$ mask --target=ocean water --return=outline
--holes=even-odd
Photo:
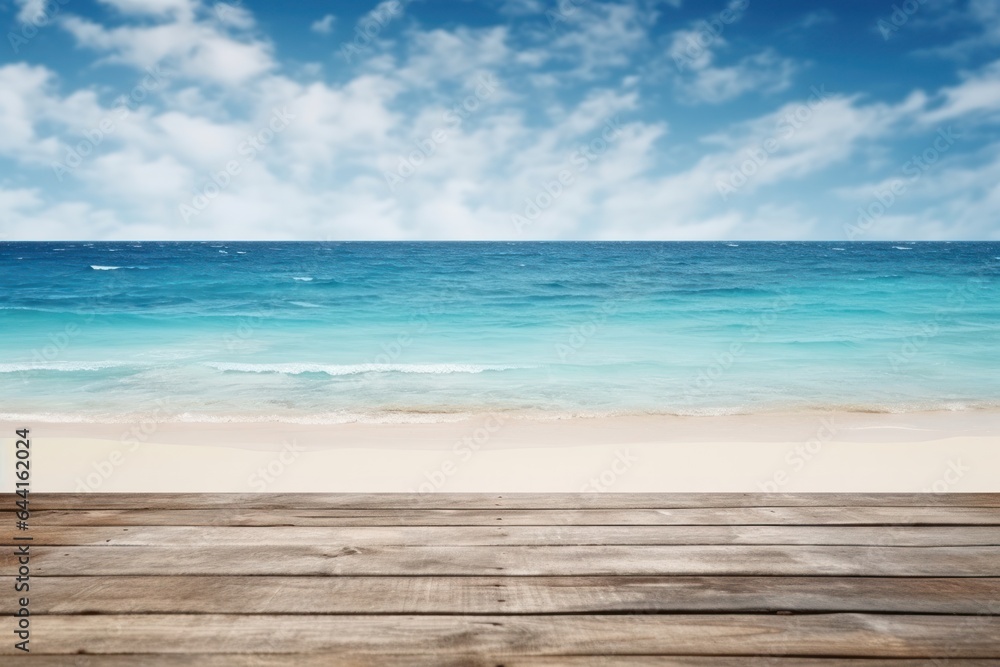
[[[716,414],[835,409],[865,411],[965,410],[1000,407],[1000,243],[626,243],[325,243],[231,242],[9,243],[0,246],[0,418],[115,421],[155,418],[194,421],[382,422],[447,420],[486,410],[547,417],[617,414]]]

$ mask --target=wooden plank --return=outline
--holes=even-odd
[[[779,655],[811,657],[1000,658],[1000,617],[833,614],[801,615],[713,615],[473,616],[354,616],[154,615],[42,616],[32,619],[32,649],[35,654],[124,653],[138,648],[151,653],[221,653],[244,652],[273,653],[343,652],[356,654],[409,653],[448,655],[486,654],[559,655],[686,655],[741,656]],[[11,642],[2,642],[0,653],[9,655],[16,651]]]
[[[372,526],[550,525],[826,525],[1000,525],[1000,508],[982,507],[806,507],[601,510],[481,510],[477,509],[315,510],[218,509],[212,510],[39,510],[32,504],[32,526],[72,525],[81,526],[106,525],[145,525]],[[14,522],[13,512],[0,512],[0,522]]]
[[[1000,547],[882,547],[714,545],[704,546],[556,546],[486,547],[481,546],[331,547],[289,545],[285,547],[117,547],[38,547],[31,550],[32,575],[51,576],[86,575],[354,575],[446,575],[457,576],[499,574],[510,576],[715,575],[783,575],[943,577],[1000,576]],[[10,549],[0,553],[0,575],[11,575],[17,571],[16,555]]]
[[[36,655],[20,657],[17,663],[37,667],[191,667],[328,667],[335,665],[341,667],[485,667],[842,667],[928,667],[927,659],[786,658],[773,656],[739,657],[671,656],[560,656],[556,657],[534,656],[512,656],[503,652],[492,656],[463,655],[451,656],[410,654],[406,655],[379,654],[375,663],[371,655],[354,655],[339,652],[335,653],[256,655],[236,654],[134,654],[124,655],[48,656]],[[966,659],[942,658],[940,664],[947,667],[996,667],[996,661],[989,659]]]
[[[43,526],[30,529],[34,545],[125,546],[282,546],[291,544],[325,546],[477,546],[614,545],[701,545],[724,544],[770,545],[965,546],[1000,546],[1000,526],[909,526],[887,527],[851,526],[529,526],[327,527],[137,526],[59,527]]]
[[[308,493],[238,494],[184,493],[173,494],[153,493],[108,493],[90,494],[34,493],[31,500],[37,509],[205,509],[225,507],[250,509],[447,509],[458,507],[473,509],[649,509],[726,507],[867,506],[885,507],[898,506],[941,507],[949,506],[1000,507],[1000,494],[975,493],[925,494],[865,494],[843,493],[754,494],[750,493],[659,493],[497,494],[451,493],[418,494],[414,493],[350,494]]]
[[[534,656],[514,656],[504,653],[493,656],[461,655],[451,656],[410,654],[406,655],[378,654],[376,663],[371,655],[354,655],[339,652],[335,653],[256,655],[236,654],[134,654],[124,655],[48,656],[36,655],[20,657],[17,663],[37,667],[197,667],[328,667],[334,665],[341,667],[487,667],[842,667],[928,667],[927,659],[786,658],[774,656],[734,657],[676,656],[560,656],[556,657]],[[941,658],[941,667],[996,667],[996,661],[989,659],[967,659]]]
[[[749,613],[777,611],[962,614],[1000,614],[1000,578],[732,577],[326,577],[236,576],[160,577],[154,576],[104,577],[36,577],[32,579],[31,614],[146,614],[150,613],[267,614],[408,614],[679,613],[686,612]],[[15,612],[15,596],[0,596],[0,614]]]

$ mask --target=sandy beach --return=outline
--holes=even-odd
[[[895,414],[843,413],[701,417],[642,416],[540,420],[486,414],[456,422],[416,424],[167,423],[3,423],[3,434],[25,427],[31,428],[33,490],[51,492],[579,492],[987,492],[1000,490],[1000,479],[994,474],[1000,464],[1000,413],[988,411]],[[4,442],[5,463],[12,466],[14,447]],[[3,476],[3,491],[11,491],[13,476]]]

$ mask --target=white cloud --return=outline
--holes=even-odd
[[[781,57],[771,48],[744,57],[729,66],[716,64],[719,52],[725,50],[728,44],[725,35],[742,17],[748,5],[746,1],[732,0],[720,14],[681,30],[673,32],[666,52],[670,62],[667,66],[675,83],[679,101],[690,104],[706,103],[716,104],[728,101],[752,91],[768,94],[783,91],[789,87],[798,68],[793,60]]]
[[[126,20],[115,27],[69,15],[61,22],[80,44],[108,61],[140,68],[160,63],[169,74],[162,85],[119,118],[105,88],[73,86],[44,67],[18,63],[0,67],[0,154],[23,167],[22,181],[0,184],[0,212],[5,232],[20,238],[466,238],[806,238],[840,232],[838,216],[796,198],[796,186],[823,171],[863,162],[869,151],[891,151],[901,135],[912,137],[936,123],[989,119],[1000,110],[999,65],[968,72],[956,84],[886,104],[847,94],[832,95],[802,116],[803,102],[786,103],[707,136],[678,136],[673,111],[650,103],[650,81],[635,55],[649,45],[648,27],[662,3],[582,4],[542,40],[537,33],[516,33],[516,26],[421,29],[416,23],[404,27],[397,42],[325,80],[321,68],[279,67],[270,41],[258,33],[252,13],[234,5],[222,15],[194,2],[108,0]],[[909,224],[916,234],[946,233],[948,215],[956,218],[955,234],[987,229],[999,215],[1000,146],[989,144],[975,162],[949,162],[923,194],[923,211],[900,208],[886,226]],[[723,36],[689,56],[690,66],[671,78],[684,100],[718,104],[755,91],[787,90],[797,66],[771,49],[752,48],[734,56]],[[115,119],[111,131],[57,187],[49,166],[107,118]],[[729,200],[720,196],[719,182],[731,177],[770,138],[778,142]],[[437,131],[445,138],[392,190],[385,177]],[[234,160],[240,168],[187,223],[179,212]],[[276,111],[290,116],[289,124],[250,155],[240,147],[266,129]],[[455,124],[447,114],[474,93],[488,75],[499,84]],[[518,230],[511,218],[547,194],[550,201],[529,225]],[[893,161],[868,165],[865,179],[881,183]],[[686,46],[696,33],[692,27],[673,33],[671,48]]]
[[[961,116],[984,113],[991,114],[996,118],[1000,111],[1000,59],[976,72],[964,72],[961,84],[943,89],[940,93],[941,105],[927,111],[922,115],[921,120],[926,124],[934,124],[954,119]]]
[[[123,14],[149,16],[182,15],[190,18],[199,4],[196,0],[99,0],[100,2],[117,10]]]
[[[707,103],[714,104],[726,102],[749,92],[770,93],[780,92],[789,88],[797,68],[792,60],[780,57],[772,50],[766,50],[757,54],[743,58],[734,65],[726,67],[707,66],[696,68],[691,76],[680,75],[677,83],[681,101],[688,103]]]
[[[608,68],[621,67],[630,62],[630,56],[648,42],[647,29],[655,12],[642,10],[633,4],[611,4],[562,2],[558,4],[559,9],[555,14],[560,20],[553,22],[553,31],[557,36],[552,42],[552,51],[555,56],[574,65],[571,73],[578,77],[591,78]]]
[[[945,46],[921,50],[922,53],[964,60],[975,52],[995,47],[1000,44],[1000,4],[993,0],[969,0],[965,9],[957,9],[950,3],[943,8],[944,12],[938,17],[938,22],[946,25],[963,24],[971,27],[971,34]]]
[[[47,3],[46,0],[17,0],[17,3],[20,7],[18,14],[18,20],[24,23],[31,23],[43,15]]]
[[[19,63],[0,67],[0,88],[5,92],[0,98],[0,153],[27,162],[40,162],[53,157],[57,154],[59,143],[53,137],[41,138],[36,134],[35,127],[40,112],[47,102],[52,73],[43,67]]]
[[[411,33],[405,62],[399,69],[395,77],[411,86],[421,88],[433,87],[442,83],[464,83],[472,79],[474,74],[490,71],[506,62],[513,54],[507,42],[508,32],[505,27],[498,27],[482,29],[470,29],[461,27],[452,31],[437,29],[429,31],[415,31]]]
[[[276,67],[272,54],[272,44],[249,36],[237,36],[231,32],[232,19],[239,16],[240,7],[221,13],[231,20],[196,19],[186,12],[178,12],[164,21],[152,24],[128,25],[112,28],[75,16],[67,16],[62,23],[80,45],[104,53],[106,61],[128,65],[141,69],[160,64],[187,78],[234,86],[239,85]]]
[[[335,16],[331,14],[327,14],[321,18],[315,21],[311,25],[309,29],[320,34],[331,34],[335,20]]]
[[[816,26],[835,22],[836,18],[832,12],[827,9],[822,9],[809,12],[793,23],[790,27],[791,30],[807,30]]]

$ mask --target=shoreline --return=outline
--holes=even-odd
[[[41,492],[600,492],[1000,492],[1000,479],[993,473],[1000,464],[1000,410],[920,413],[807,413],[689,417],[643,416],[538,420],[505,418],[500,412],[452,422],[383,424],[339,424],[146,422],[133,424],[0,422],[4,462],[13,468],[13,433],[18,427],[32,430],[32,489]],[[0,485],[5,493],[14,489],[9,474]]]

